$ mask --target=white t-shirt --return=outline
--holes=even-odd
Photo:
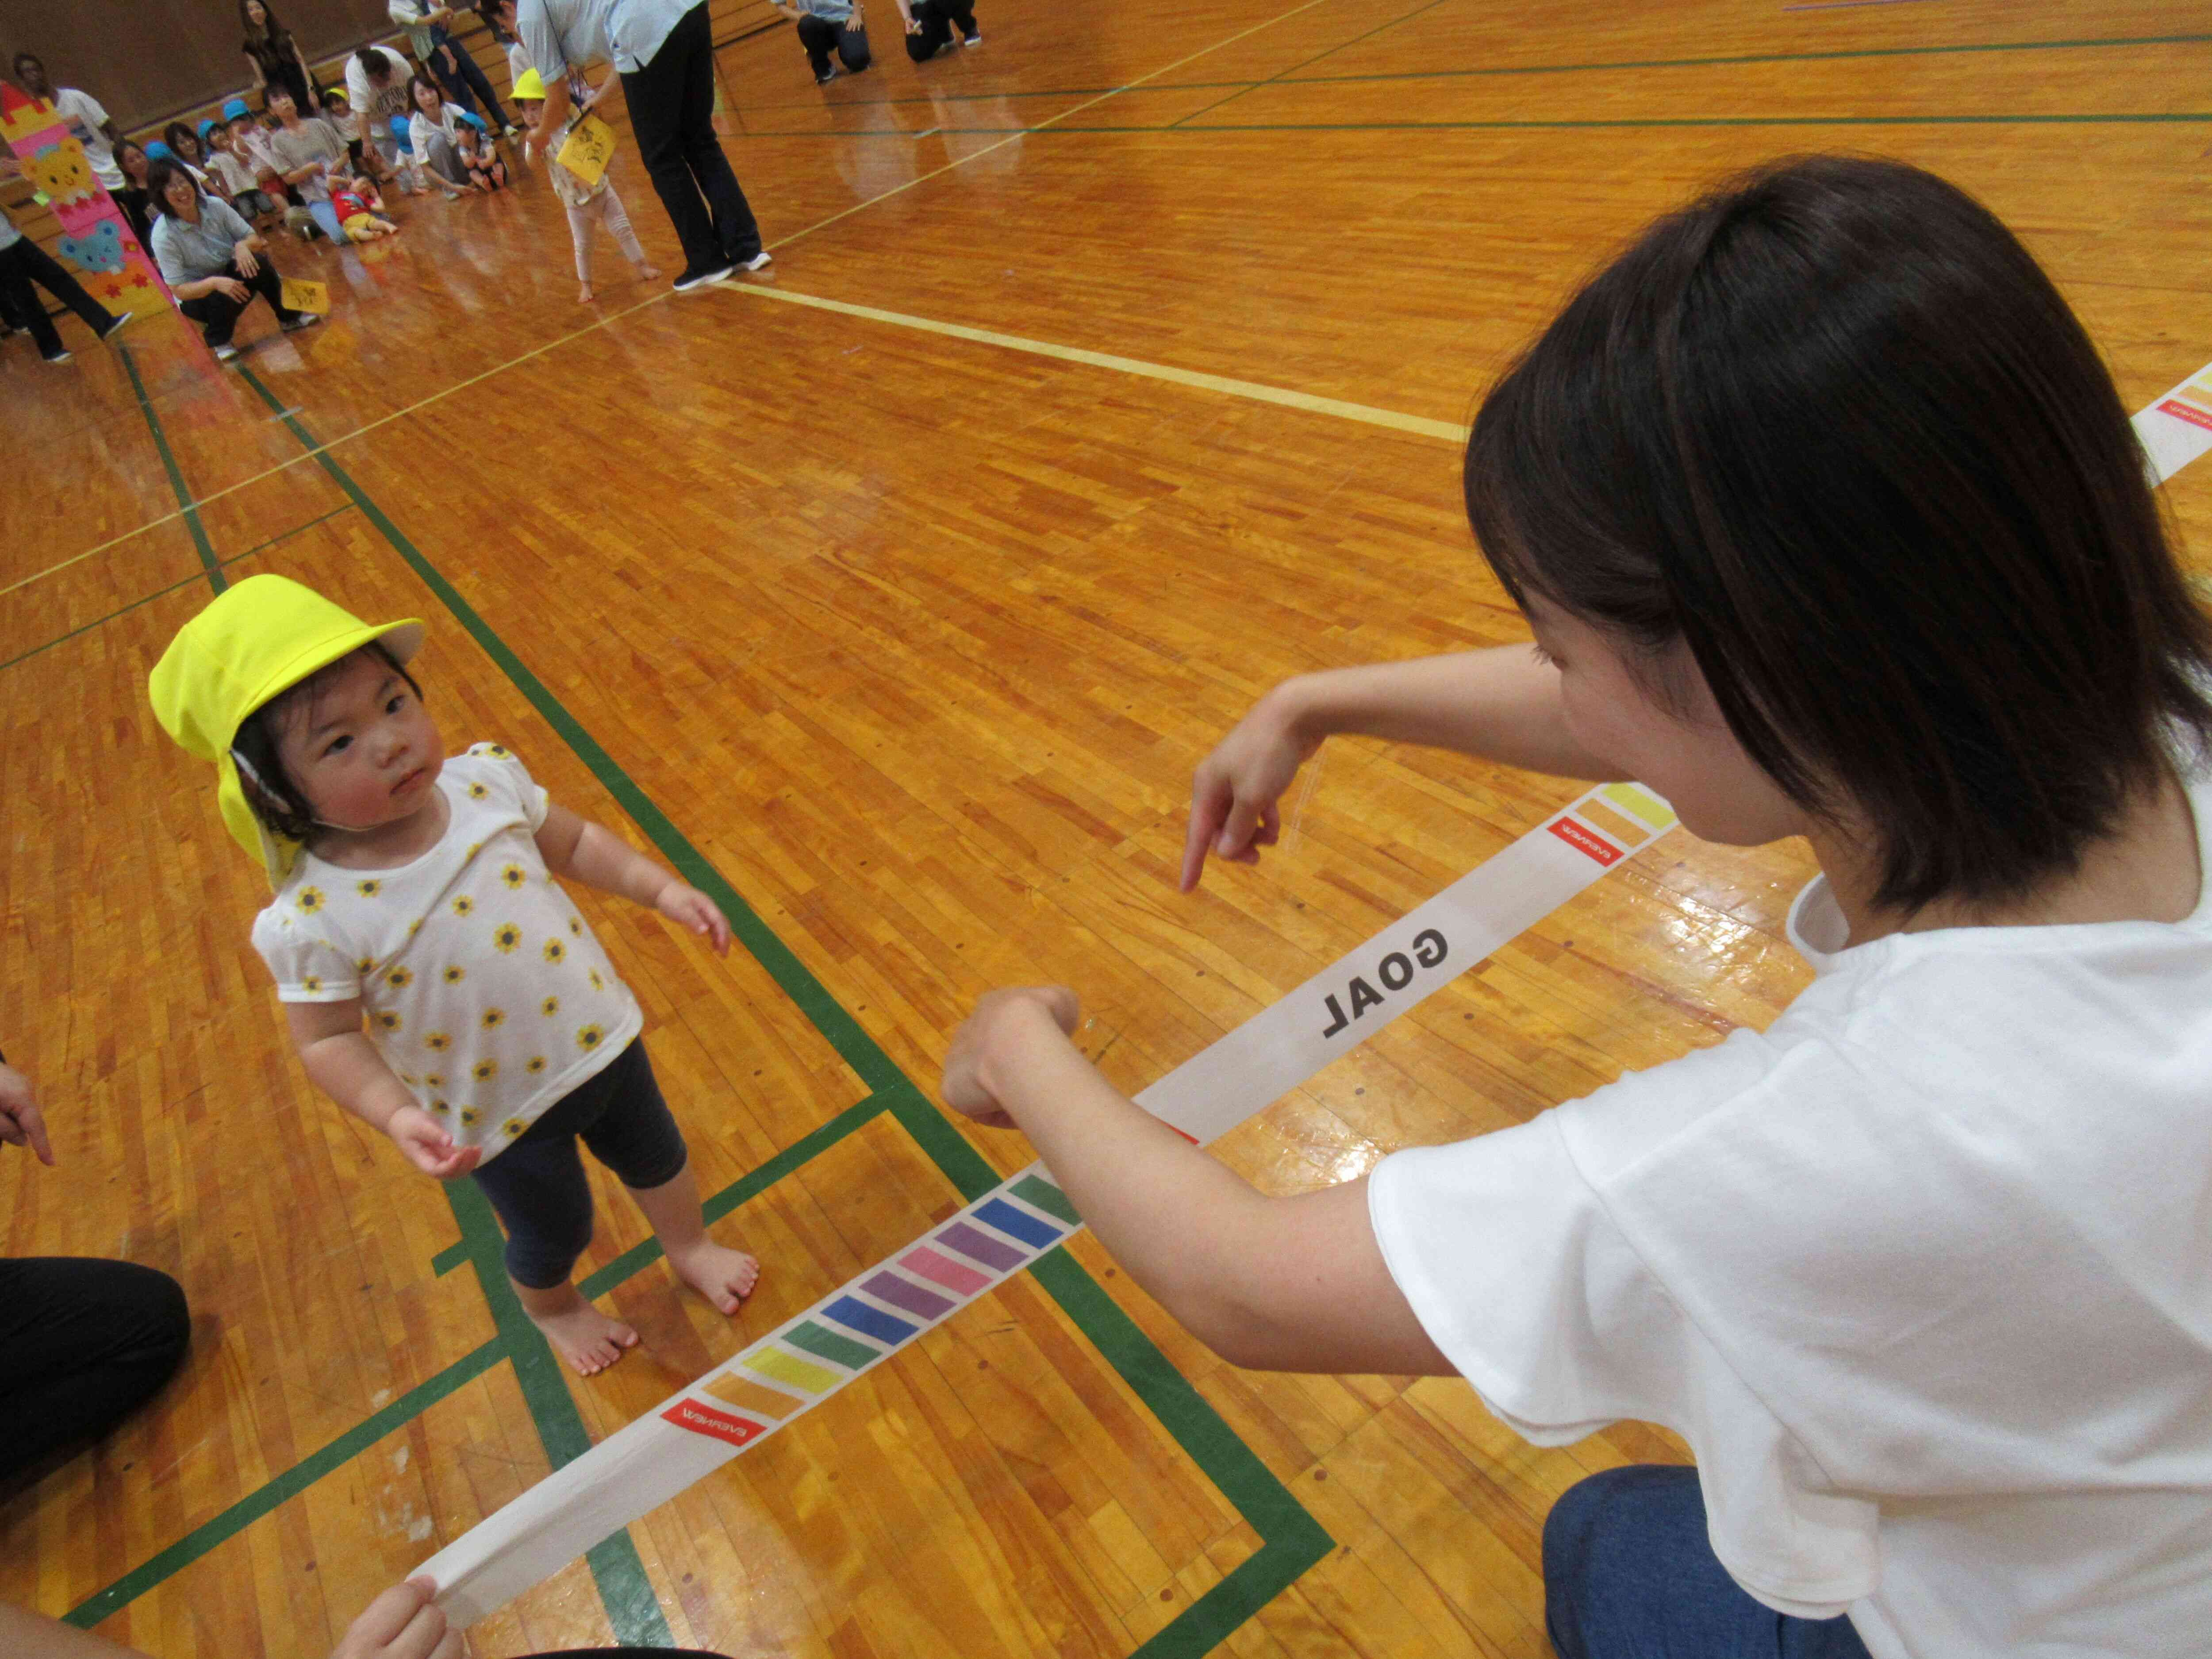
[[[642,1028],[641,1011],[544,861],[532,838],[547,817],[548,798],[518,760],[498,744],[482,744],[446,763],[437,783],[451,811],[447,831],[434,846],[406,866],[377,871],[340,868],[305,852],[252,930],[283,1002],[363,1000],[370,1036],[393,1071],[460,1145],[482,1146],[487,1162],[558,1100],[612,1061]]]
[[[113,159],[112,146],[102,129],[110,118],[103,106],[89,94],[76,88],[58,88],[51,101],[83,148],[91,167],[102,186],[111,191],[124,189],[128,182]]]
[[[1370,1180],[1370,1217],[1390,1271],[1431,1337],[1502,1419],[1538,1443],[1564,1444],[1622,1418],[1657,1421],[1682,1433],[1698,1455],[1713,1547],[1735,1581],[1765,1604],[1808,1618],[1847,1612],[1876,1659],[2201,1654],[2212,1650],[2212,786],[2191,784],[2206,895],[2184,922],[1937,930],[1843,949],[1844,926],[1823,878],[1800,895],[1790,930],[1819,976],[1772,1026],[1618,1082],[1507,1132],[1385,1158]]]
[[[381,60],[389,77],[380,89],[372,84],[357,56],[347,58],[345,75],[348,102],[353,112],[362,118],[370,134],[384,134],[393,116],[405,113],[410,95],[408,89],[414,70],[404,57],[389,48],[374,45],[368,49]]]

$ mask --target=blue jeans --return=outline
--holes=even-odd
[[[1710,1546],[1699,1479],[1694,1468],[1632,1465],[1585,1479],[1560,1498],[1546,1521],[1542,1547],[1548,1633],[1559,1659],[1869,1659],[1847,1616],[1814,1621],[1779,1613],[1759,1603],[1730,1579]]]

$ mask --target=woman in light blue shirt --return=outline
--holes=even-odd
[[[227,362],[238,356],[231,339],[238,319],[257,295],[267,301],[285,333],[307,328],[321,320],[315,314],[288,308],[283,302],[280,278],[267,258],[267,242],[226,203],[203,194],[189,171],[171,159],[155,161],[148,173],[148,188],[158,215],[153,231],[153,252],[184,314],[202,325],[204,341],[219,361]]]
[[[706,0],[519,0],[516,25],[528,54],[544,82],[548,94],[527,144],[552,154],[573,109],[567,73],[599,58],[611,61],[621,77],[641,161],[680,240],[686,262],[673,287],[680,294],[726,280],[738,268],[755,271],[770,263],[753,215],[712,126],[714,96],[713,43]]]

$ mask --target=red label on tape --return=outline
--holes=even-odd
[[[2212,413],[2172,398],[2167,398],[2156,405],[2159,411],[2203,428],[2212,428]]]
[[[1563,817],[1547,826],[1552,833],[1603,866],[1608,866],[1624,855],[1620,850],[1571,817]]]
[[[660,1413],[665,1419],[683,1428],[742,1446],[766,1432],[763,1425],[749,1419],[722,1411],[686,1396],[678,1401]]]

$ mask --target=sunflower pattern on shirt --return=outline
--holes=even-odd
[[[497,744],[481,744],[446,762],[437,785],[450,811],[447,830],[435,845],[409,864],[374,872],[341,868],[306,852],[254,926],[253,939],[287,1002],[362,1000],[368,1034],[396,1074],[458,1141],[494,1157],[556,1102],[611,1062],[642,1028],[641,1012],[596,938],[545,866],[534,841],[550,805],[520,760]]]

